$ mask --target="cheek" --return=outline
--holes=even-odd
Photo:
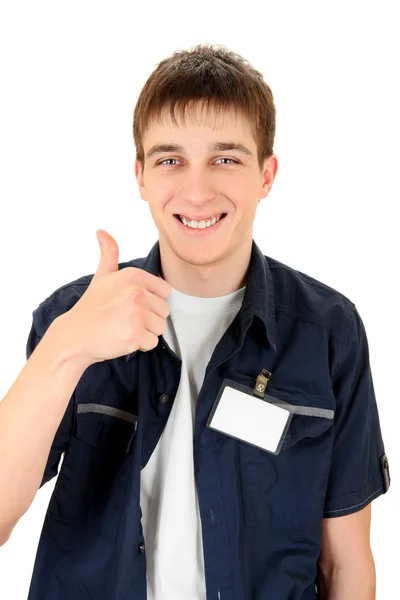
[[[175,188],[171,183],[165,180],[160,179],[157,184],[152,186],[150,191],[151,197],[155,199],[159,205],[167,201],[174,193]]]
[[[176,192],[175,195],[171,185],[169,185],[165,182],[160,182],[155,185],[146,188],[146,196],[149,203],[150,208],[152,215],[161,215],[165,209],[168,209],[168,203],[176,197]]]
[[[249,187],[243,186],[237,186],[231,190],[231,193],[225,192],[226,197],[235,205],[235,210],[244,216],[247,215],[253,215],[256,210],[257,206],[258,197],[256,192],[249,189]]]
[[[230,174],[231,176],[226,178],[225,181],[221,182],[221,192],[233,201],[239,206],[246,206],[251,198],[254,198],[258,190],[256,190],[253,178],[244,177],[238,173],[236,177],[234,174]]]

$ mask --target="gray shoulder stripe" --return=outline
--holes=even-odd
[[[295,406],[293,412],[297,414],[309,416],[321,417],[330,419],[334,419],[334,410],[318,408],[313,407],[301,406]]]
[[[79,402],[77,410],[78,413],[83,413],[92,412],[105,414],[123,419],[133,423],[137,423],[137,415],[122,410],[111,406],[98,404],[88,403],[84,404],[80,403]]]
[[[316,407],[304,406],[298,406],[285,402],[281,403],[274,398],[275,401],[274,404],[283,408],[291,413],[301,415],[317,417],[321,417],[330,419],[334,418],[335,411],[330,409],[325,409]]]

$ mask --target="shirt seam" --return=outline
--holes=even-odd
[[[351,506],[342,508],[340,509],[329,510],[324,512],[324,515],[335,513],[342,512],[356,508],[366,503],[385,488],[382,486],[374,492],[361,502]]]
[[[292,318],[301,321],[305,322],[309,322],[320,326],[326,329],[328,335],[332,338],[338,340],[342,344],[347,346],[348,342],[349,336],[348,337],[347,342],[341,339],[332,333],[325,324],[325,323],[308,318],[298,313],[291,313],[287,311],[283,306],[275,305],[275,309],[280,311]]]
[[[43,311],[48,319],[50,320],[51,318],[51,316],[47,310],[44,304],[42,306]]]
[[[356,496],[362,496],[369,492],[376,487],[382,485],[382,477],[380,471],[377,470],[373,475],[369,477],[368,482],[364,487],[351,492],[348,492],[344,494],[336,495],[329,499],[329,501],[325,498],[325,504],[334,505],[341,502],[348,500],[349,502],[354,501]]]
[[[283,265],[268,261],[269,268],[274,269],[283,269],[288,270],[294,273],[300,277],[306,284],[316,288],[332,291],[334,295],[337,295],[345,300],[346,304],[348,304],[351,310],[355,305],[349,298],[342,293],[328,285],[322,282],[315,281],[315,282],[310,281],[306,278],[308,274],[304,274],[296,269],[291,267],[288,265]]]
[[[332,380],[333,380],[340,367],[344,364],[345,360],[347,357],[350,345],[350,343],[349,345],[351,335],[355,327],[354,312],[353,313],[353,320],[351,326],[350,326],[346,344],[342,359],[340,360],[336,366],[336,367],[332,373]]]
[[[48,297],[41,303],[41,305],[46,312],[46,314],[49,314],[45,307],[49,304],[52,299],[61,291],[67,288],[71,288],[81,286],[89,287],[87,286],[91,283],[88,281],[81,281],[81,282],[74,283],[76,282],[70,282],[65,284],[58,288]],[[84,278],[91,277],[92,276],[87,276],[83,276]]]

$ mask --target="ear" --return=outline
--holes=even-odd
[[[136,160],[135,163],[135,174],[137,181],[141,198],[146,201],[145,194],[144,179],[143,170],[142,166],[140,162]]]
[[[269,193],[272,187],[275,178],[278,171],[278,160],[277,155],[273,154],[265,160],[263,168],[262,177],[262,186],[260,190],[260,199],[266,197]]]

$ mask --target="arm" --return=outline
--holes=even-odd
[[[73,353],[71,344],[67,341],[68,330],[60,316],[51,324],[18,376],[16,380],[0,404],[0,546],[6,542],[20,517],[28,510],[40,486],[52,443],[57,429],[64,415],[76,385],[87,366]]]
[[[324,518],[322,524],[322,532],[321,551],[318,561],[318,577],[319,599],[324,600],[376,600],[376,580],[375,565],[370,544],[371,503],[361,510],[345,516],[333,518]]]
[[[354,305],[350,311],[345,313],[346,328],[349,332],[346,344],[337,354],[337,361],[332,369],[332,387],[336,401],[331,460],[322,524],[321,552],[318,561],[318,586],[321,600],[375,600],[376,579],[374,562],[369,539],[372,501],[389,490],[390,482],[389,468],[382,435],[369,358],[368,340],[363,322]]]

